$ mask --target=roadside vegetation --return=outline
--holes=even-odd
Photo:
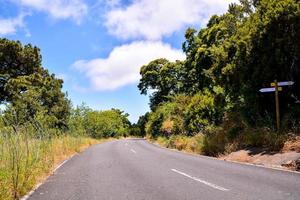
[[[150,95],[150,103],[151,111],[140,118],[138,126],[148,138],[152,139],[165,146],[212,156],[229,153],[244,148],[253,147],[266,148],[272,151],[280,151],[286,143],[299,140],[300,128],[300,36],[300,9],[298,0],[241,0],[239,4],[231,4],[227,12],[219,16],[215,15],[211,17],[206,27],[199,30],[188,28],[185,35],[185,40],[182,46],[187,58],[183,61],[171,62],[163,58],[157,59],[140,68],[141,79],[138,86],[142,95]],[[283,88],[279,95],[281,118],[280,130],[276,130],[275,100],[274,93],[260,93],[259,90],[264,87],[269,87],[274,80],[283,81],[294,81],[294,85]]]
[[[33,139],[34,132],[22,128],[19,133],[14,131],[6,129],[1,132],[0,141],[0,196],[2,200],[18,199],[24,195],[38,183],[42,181],[58,164],[73,154],[81,151],[91,145],[100,142],[97,140],[85,137],[75,137],[67,135],[58,137],[58,136],[49,139]]]
[[[1,106],[0,121],[0,200],[7,200],[18,199],[23,196],[46,177],[60,163],[75,153],[80,152],[91,145],[104,141],[110,138],[127,136],[130,131],[131,125],[128,119],[128,115],[121,110],[115,109],[100,111],[93,110],[84,104],[73,108],[67,94],[62,91],[63,81],[47,71],[41,64],[42,63],[40,51],[37,47],[30,45],[22,45],[20,42],[8,40],[4,38],[0,40],[0,102]]]

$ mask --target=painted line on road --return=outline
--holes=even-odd
[[[275,165],[263,165],[252,163],[242,162],[238,161],[226,160],[215,157],[207,156],[189,152],[179,150],[170,148],[164,147],[158,144],[145,139],[145,141],[149,144],[162,149],[175,152],[192,156],[201,158],[214,160],[217,161],[221,161],[226,163],[230,163],[255,167],[266,169],[270,169],[272,170],[284,172],[296,174],[300,174],[300,171],[294,171],[286,169],[283,167]]]
[[[28,200],[31,195],[42,185],[45,183],[50,176],[49,175],[46,179],[45,177],[45,180],[42,180],[44,181],[36,185],[33,189],[20,199],[21,200]],[[55,174],[56,171],[68,161],[74,157],[74,156],[78,154],[79,153],[76,153],[64,161],[54,169],[51,173],[51,174]]]
[[[69,159],[64,161],[53,170],[53,173],[57,171],[60,167],[66,163]],[[70,157],[70,160],[72,157],[74,156]]]
[[[135,150],[131,149],[130,148],[131,152],[132,152],[136,154],[137,152]]]
[[[44,183],[38,183],[40,184],[36,185],[34,189],[32,190],[27,194],[20,199],[23,200],[27,200],[40,186]]]
[[[191,176],[185,173],[175,169],[171,169],[172,171],[184,176],[194,180],[198,182],[202,183],[215,189],[217,189],[223,191],[228,191],[230,190],[223,187],[217,185],[206,181],[204,180],[202,180],[196,177]]]

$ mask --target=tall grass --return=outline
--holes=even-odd
[[[229,130],[225,130],[221,127],[214,127],[206,130],[204,134],[198,134],[194,136],[177,135],[165,136],[159,136],[155,138],[147,137],[147,139],[151,140],[157,143],[162,146],[179,150],[210,156],[216,156],[225,155],[230,153],[244,148],[253,147],[264,148],[270,151],[278,152],[283,148],[286,141],[288,141],[288,137],[285,135],[276,133],[271,130],[266,129],[252,128],[248,128],[238,132],[234,129]]]
[[[169,148],[176,149],[188,152],[191,152],[199,154],[203,154],[204,142],[204,138],[205,138],[203,134],[198,134],[192,137],[181,135],[173,135],[169,137],[161,136],[160,136],[155,139],[150,139],[153,141],[154,141],[160,145]]]
[[[36,185],[40,181],[60,162],[76,152],[78,152],[99,141],[93,139],[82,137],[73,137],[68,135],[51,137],[44,133],[37,136],[33,129],[27,127],[19,128],[6,127],[0,130],[0,200],[9,200],[18,199],[24,195]]]

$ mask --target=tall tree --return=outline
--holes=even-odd
[[[12,95],[10,91],[6,88],[6,84],[11,81],[19,77],[31,75],[37,73],[41,73],[41,63],[42,59],[41,57],[39,48],[35,47],[32,47],[32,45],[28,44],[24,46],[18,41],[13,41],[6,39],[0,38],[0,103],[8,101],[8,102],[12,100]],[[20,87],[21,91],[25,90],[27,89]]]
[[[61,79],[57,79],[54,74],[51,74],[41,66],[41,58],[40,51],[37,47],[33,47],[29,44],[24,46],[18,41],[12,41],[5,39],[0,39],[0,69],[1,73],[0,98],[0,103],[8,103],[7,115],[9,113],[17,116],[18,123],[24,123],[30,119],[33,119],[37,114],[42,113],[49,116],[51,119],[49,125],[53,127],[57,127],[62,128],[67,126],[67,119],[70,113],[70,103],[66,96],[66,94],[62,92],[62,86],[63,82]]]
[[[182,90],[184,82],[183,79],[184,78],[181,74],[183,65],[181,61],[171,62],[165,59],[158,59],[151,62],[147,65],[145,65],[141,68],[140,73],[142,77],[138,86],[142,94],[146,95],[146,94],[150,93],[150,106],[152,110],[161,103],[169,100],[169,96],[178,93]]]

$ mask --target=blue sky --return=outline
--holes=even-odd
[[[172,61],[185,59],[180,47],[184,39],[184,32],[187,27],[193,27],[197,29],[204,27],[210,15],[223,13],[227,10],[228,4],[237,0],[50,0],[0,0],[0,36],[15,40],[19,40],[23,43],[30,43],[39,47],[43,57],[43,66],[60,78],[64,79],[64,88],[75,106],[84,102],[92,108],[101,110],[113,108],[119,108],[130,114],[130,120],[134,122],[149,109],[147,96],[140,95],[137,86],[139,78],[139,68],[153,59],[164,57]]]

